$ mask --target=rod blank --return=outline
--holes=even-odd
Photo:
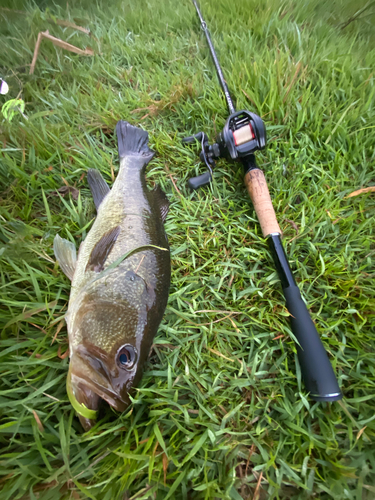
[[[192,0],[195,7],[197,11],[201,24],[201,26],[205,34],[210,50],[219,80],[225,96],[230,114],[232,114],[236,111],[227,85],[219,62],[208,30],[207,25],[203,18],[196,0]]]

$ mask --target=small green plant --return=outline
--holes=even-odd
[[[14,116],[19,112],[24,116],[23,111],[24,113],[25,107],[25,102],[21,99],[11,99],[6,102],[3,105],[1,110],[4,117],[8,122],[11,122]]]

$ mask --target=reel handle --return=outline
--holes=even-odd
[[[207,152],[206,152],[209,148],[207,135],[203,132],[198,132],[197,134],[183,138],[182,141],[185,144],[189,144],[193,143],[197,141],[200,142],[202,149],[200,155],[200,159],[205,162],[208,169],[207,171],[200,175],[189,179],[188,183],[189,189],[196,190],[207,185],[211,183],[212,179],[212,168],[215,164],[212,158],[207,156]]]
[[[272,204],[264,173],[256,168],[252,168],[245,174],[245,183],[261,225],[263,235],[268,241],[282,286],[287,308],[290,313],[291,328],[297,341],[297,353],[305,386],[312,399],[316,401],[334,401],[342,399],[342,394],[329,359],[318,332],[311,318],[292,273],[281,240],[281,233]]]

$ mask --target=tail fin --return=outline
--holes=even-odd
[[[144,157],[146,162],[150,161],[155,153],[148,147],[148,133],[141,129],[132,125],[125,121],[119,121],[116,126],[116,130],[118,142],[118,150],[120,158],[131,155],[135,155]]]

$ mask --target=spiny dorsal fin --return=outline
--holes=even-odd
[[[104,268],[104,264],[111,250],[115,243],[120,232],[120,226],[116,226],[110,230],[105,233],[96,244],[91,252],[89,260],[86,266],[86,271],[91,270],[96,272],[100,272]]]
[[[152,192],[155,200],[160,212],[161,218],[163,222],[165,221],[169,210],[169,202],[165,193],[161,188],[159,185],[156,185]]]
[[[76,265],[77,257],[76,247],[75,247],[74,243],[62,238],[57,234],[54,239],[53,247],[55,256],[60,265],[61,268],[65,275],[72,281],[74,274]]]
[[[91,192],[93,196],[94,201],[97,211],[101,203],[107,194],[109,193],[110,189],[106,182],[99,171],[95,169],[89,169],[88,171],[87,178]]]

